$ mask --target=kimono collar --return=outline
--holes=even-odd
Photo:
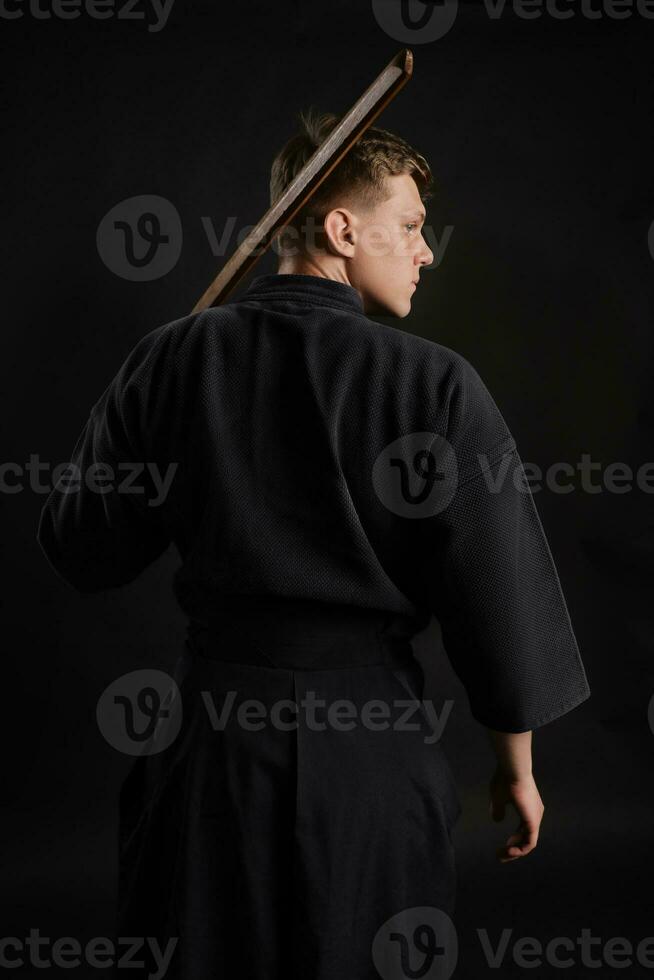
[[[322,306],[339,308],[360,314],[364,312],[362,297],[355,287],[345,283],[318,276],[299,274],[269,274],[255,277],[241,298],[244,302],[250,299],[279,299],[280,301],[303,302]]]

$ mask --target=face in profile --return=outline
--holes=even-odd
[[[405,317],[410,311],[412,298],[415,293],[422,268],[435,260],[422,233],[426,212],[415,181],[408,173],[386,177],[388,198],[376,207],[368,211],[351,210],[351,252],[346,263],[349,281],[361,293],[366,313]]]

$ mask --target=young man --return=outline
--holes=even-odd
[[[282,237],[279,273],[256,277],[239,300],[175,321],[142,337],[91,412],[72,457],[83,474],[93,466],[147,463],[134,494],[53,491],[42,511],[38,539],[55,570],[82,592],[128,583],[174,542],[183,560],[173,582],[176,597],[189,622],[187,651],[178,668],[184,721],[179,735],[165,751],[138,759],[122,791],[119,934],[177,940],[167,975],[189,980],[224,974],[263,980],[299,975],[317,980],[378,977],[425,954],[424,931],[432,911],[439,929],[454,909],[456,876],[451,832],[462,810],[448,761],[432,730],[433,715],[423,703],[407,720],[405,701],[422,697],[422,675],[409,641],[437,614],[447,652],[467,692],[473,717],[489,729],[499,760],[491,781],[491,811],[497,820],[511,802],[521,822],[497,856],[504,862],[524,856],[536,846],[543,807],[531,770],[530,731],[568,712],[590,694],[555,566],[507,424],[475,369],[453,350],[369,319],[368,313],[407,317],[422,268],[434,259],[421,232],[431,178],[427,161],[399,137],[375,128],[367,130]],[[274,202],[338,120],[309,114],[272,164],[271,198]],[[254,727],[242,714],[216,726],[207,711],[207,691],[218,712],[231,695],[259,706]],[[165,473],[171,462],[177,467],[166,497],[155,506],[152,472]]]

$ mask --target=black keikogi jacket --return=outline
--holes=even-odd
[[[75,469],[53,489],[41,512],[37,539],[56,571],[81,592],[126,585],[174,542],[182,561],[172,584],[180,606],[191,619],[203,622],[236,594],[308,599],[385,610],[410,635],[423,629],[433,612],[440,621],[446,651],[467,692],[473,717],[488,727],[507,732],[530,730],[553,720],[588,698],[590,691],[552,556],[510,431],[480,376],[465,358],[447,347],[366,318],[358,291],[346,284],[310,275],[259,275],[238,300],[171,322],[148,333],[139,341],[91,411],[72,454]]]

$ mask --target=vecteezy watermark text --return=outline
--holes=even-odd
[[[165,976],[179,937],[170,938],[163,950],[160,946],[158,939],[151,937],[133,937],[119,938],[115,941],[105,937],[95,937],[83,944],[75,937],[65,936],[52,940],[46,936],[41,936],[39,929],[32,928],[28,937],[0,937],[0,969],[16,969],[28,964],[36,968],[48,969],[54,967],[67,970],[83,965],[98,969],[105,969],[114,965],[125,970],[154,966],[154,971],[147,974],[149,980],[160,980]],[[143,957],[143,953],[147,958],[147,966]]]
[[[390,702],[380,699],[369,699],[360,708],[348,698],[336,699],[328,703],[324,698],[316,697],[316,691],[308,690],[305,696],[297,702],[292,699],[281,699],[274,702],[269,710],[263,702],[256,699],[245,699],[238,706],[235,716],[240,728],[250,731],[260,731],[269,723],[276,729],[284,731],[298,730],[299,724],[300,707],[303,712],[303,723],[308,730],[319,732],[331,728],[336,731],[348,732],[360,725],[370,731],[379,732],[391,728],[395,731],[421,731],[424,726],[419,720],[412,720],[419,714],[421,705],[433,733],[424,737],[425,744],[432,744],[440,739],[453,706],[453,700],[445,701],[440,716],[436,711],[432,702],[426,699],[394,699]],[[237,695],[236,691],[228,691],[219,714],[211,691],[202,691],[202,697],[213,729],[223,731],[229,722]],[[395,709],[401,709],[401,713],[391,722],[391,712]],[[318,712],[323,712],[323,718],[318,717]]]
[[[385,447],[375,461],[372,472],[374,486],[382,502],[397,513],[407,510],[407,517],[431,516],[434,512],[434,497],[438,495],[440,511],[450,503],[459,483],[459,472],[454,451],[444,438],[429,432],[418,432],[404,436]],[[0,461],[0,493],[11,495],[20,493],[27,487],[37,494],[49,494],[54,487],[61,493],[72,494],[87,490],[93,493],[146,494],[145,480],[152,492],[147,498],[148,507],[160,506],[167,497],[179,464],[171,461],[164,470],[155,462],[124,461],[114,466],[99,461],[84,468],[69,460],[53,466],[32,452],[28,462]],[[624,494],[636,488],[645,493],[654,493],[654,461],[644,461],[635,469],[624,461],[612,461],[605,464],[584,452],[577,462],[557,461],[544,468],[537,464],[518,460],[511,452],[499,460],[491,460],[487,453],[478,453],[476,475],[490,493],[501,493],[508,479],[519,493],[534,493],[545,489],[556,494],[568,494],[578,491],[594,495],[599,493]],[[50,481],[42,482],[40,474],[52,472]],[[437,437],[440,447],[434,452],[433,447]]]
[[[654,493],[654,461],[644,461],[635,471],[624,461],[612,461],[605,465],[592,459],[590,453],[583,453],[577,462],[558,461],[545,468],[520,460],[515,443],[511,447],[507,437],[505,450],[499,454],[478,453],[461,458],[450,442],[438,433],[419,430],[407,434],[389,443],[378,453],[371,470],[371,479],[378,498],[388,510],[400,516],[416,520],[431,517],[447,508],[461,488],[470,480],[475,480],[476,490],[483,488],[490,494],[501,494],[507,485],[526,495],[542,490],[544,485],[553,494],[568,494],[578,490],[590,494],[609,493],[624,494],[636,488],[647,493]]]
[[[100,258],[108,269],[121,278],[131,281],[150,281],[161,278],[174,268],[181,255],[183,240],[182,221],[172,202],[158,195],[138,195],[124,200],[113,206],[100,220],[96,234],[96,245]],[[433,262],[423,267],[423,271],[433,270],[441,264],[453,231],[453,225],[446,225],[439,237],[431,225],[424,224],[420,232],[409,223],[392,235],[386,225],[374,223],[362,228],[359,243],[364,253],[375,257],[410,254],[417,234],[422,234],[433,256]],[[219,228],[210,216],[201,216],[200,220],[213,257],[223,257],[233,248],[248,242],[255,256],[261,254],[265,246],[250,240],[256,225],[238,226],[237,216],[227,216]],[[276,233],[268,247],[280,257],[291,257],[300,253],[313,254],[324,246],[322,224],[309,215],[296,226],[283,228],[283,237]]]
[[[525,970],[546,965],[562,970],[581,965],[595,969],[604,966],[614,969],[623,969],[634,964],[634,945],[625,937],[612,937],[606,940],[593,935],[591,928],[583,927],[577,937],[557,936],[544,943],[536,937],[524,936],[514,941],[511,947],[511,957],[516,965]],[[486,929],[477,929],[480,943],[490,969],[501,969],[505,961],[514,929],[504,928],[495,948]],[[654,969],[654,935],[640,940],[635,951],[636,958],[641,967]],[[594,951],[600,955],[594,956]]]
[[[114,17],[119,20],[148,22],[147,31],[153,33],[159,32],[165,27],[171,12],[174,0],[0,0],[0,19],[15,20],[28,16],[35,20],[74,20],[83,15],[96,20],[104,20]]]
[[[565,461],[557,461],[544,469],[537,464],[523,461],[522,468],[513,468],[512,480],[516,489],[522,492],[542,490],[544,483],[548,490],[558,494],[569,494],[579,487],[584,493],[597,494],[604,492],[623,494],[633,489],[634,481],[639,490],[654,494],[654,461],[645,461],[634,471],[630,465],[621,461],[612,461],[604,466],[600,461],[593,461],[590,454],[584,452],[575,464]],[[497,476],[493,476],[489,468],[483,467],[483,477],[490,492],[499,492],[512,462],[510,457],[506,456],[500,464]],[[479,454],[480,463],[485,462],[484,454]],[[594,481],[593,474],[599,478]]]
[[[0,462],[0,493],[13,494],[20,493],[27,484],[34,493],[49,494],[53,488],[64,494],[79,493],[83,488],[91,492],[103,495],[112,492],[120,494],[146,494],[146,488],[138,481],[147,473],[152,487],[156,492],[156,496],[147,498],[147,506],[154,507],[161,505],[167,496],[178,465],[176,462],[168,464],[163,477],[156,463],[131,461],[119,463],[115,468],[109,464],[97,462],[83,469],[75,463],[69,461],[57,464],[52,471],[52,483],[41,483],[40,474],[49,471],[50,463],[40,461],[40,454],[30,454],[28,463]],[[117,471],[123,475],[117,483]]]
[[[561,21],[566,21],[576,17],[592,21],[603,20],[623,20],[637,15],[645,19],[654,19],[654,0],[484,0],[473,6],[491,20],[497,20],[509,13],[525,21],[533,21],[545,17]],[[386,34],[398,41],[413,44],[428,44],[443,38],[455,24],[459,8],[459,0],[375,0],[371,0],[373,13],[379,25]]]
[[[486,928],[475,929],[480,947],[489,969],[501,975],[509,962],[523,970],[532,971],[542,966],[567,971],[575,967],[580,968],[622,970],[637,965],[646,970],[654,970],[654,936],[647,936],[635,942],[624,936],[601,937],[593,934],[592,928],[582,927],[577,936],[555,936],[548,939],[525,935],[516,936],[513,928],[504,928],[495,940]],[[461,939],[453,922],[445,912],[435,907],[404,908],[382,924],[375,937],[372,948],[372,958],[383,980],[422,976],[446,980],[453,974],[457,964]]]
[[[298,730],[301,726],[312,732],[336,731],[349,732],[358,726],[372,732],[396,731],[422,733],[424,744],[432,744],[440,740],[454,704],[452,699],[445,700],[439,714],[431,700],[414,697],[385,699],[371,698],[360,704],[348,698],[325,699],[309,689],[299,701],[288,698],[275,699],[267,705],[257,698],[244,698],[236,705],[238,690],[226,689],[219,704],[214,691],[204,689],[199,692],[211,729],[221,732],[234,725],[244,731],[259,732],[267,726],[285,732]],[[96,718],[100,732],[108,743],[119,752],[131,755],[154,755],[168,748],[180,733],[184,711],[183,699],[177,683],[164,671],[145,668],[121,676],[106,687],[98,700]]]

